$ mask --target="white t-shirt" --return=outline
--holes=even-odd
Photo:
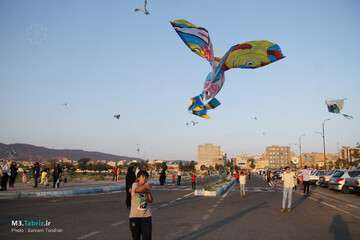
[[[293,188],[295,185],[295,174],[292,172],[284,172],[282,177],[283,183],[284,188]]]
[[[306,169],[303,169],[302,171],[303,181],[309,181],[310,179],[310,170]]]
[[[138,186],[138,183],[136,182],[134,183],[133,183],[131,191],[131,206],[130,211],[129,218],[140,218],[151,217],[151,213],[150,209],[146,200],[146,194],[144,193],[136,193],[135,190]]]
[[[240,174],[239,179],[240,184],[246,184],[246,175],[241,175]]]

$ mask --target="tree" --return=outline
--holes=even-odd
[[[89,161],[92,159],[89,158],[83,158],[78,161],[78,165],[81,170],[86,170],[88,166],[87,166]]]
[[[201,171],[207,170],[207,169],[205,165],[201,165],[200,168]]]
[[[179,170],[183,171],[184,167],[182,161],[180,161],[178,165]]]

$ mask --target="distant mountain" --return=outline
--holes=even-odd
[[[143,160],[139,158],[125,156],[121,156],[110,154],[98,152],[78,150],[64,149],[53,149],[26,144],[6,144],[0,143],[0,158],[22,160],[41,161],[55,159],[63,158],[67,158],[73,160],[78,160],[82,158],[90,158],[94,160]]]

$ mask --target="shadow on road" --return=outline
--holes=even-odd
[[[195,231],[179,237],[175,239],[181,240],[182,239],[190,240],[199,238],[224,226],[242,217],[252,211],[265,206],[267,202],[263,202],[248,208],[244,209],[237,213],[233,215],[223,219],[219,221],[199,229],[200,230]]]
[[[344,221],[340,215],[335,215],[337,216],[334,216],[331,224],[328,231],[334,234],[334,240],[352,240],[351,234],[350,234],[347,223]]]
[[[306,197],[302,196],[300,197],[292,204],[292,208],[295,209],[296,208],[303,203],[306,199]]]

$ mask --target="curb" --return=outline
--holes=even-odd
[[[120,191],[125,189],[125,184],[121,184],[117,185],[111,186],[89,187],[86,187],[76,188],[68,190],[53,191],[31,192],[19,192],[7,194],[6,196],[0,196],[0,200],[3,199],[17,199],[24,198],[53,197],[58,197],[73,196],[89,194],[103,193],[107,193],[111,192]]]
[[[236,181],[234,179],[227,184],[223,185],[222,187],[215,191],[206,191],[203,189],[199,190],[195,190],[194,193],[195,196],[200,196],[211,197],[220,196],[224,194]]]

